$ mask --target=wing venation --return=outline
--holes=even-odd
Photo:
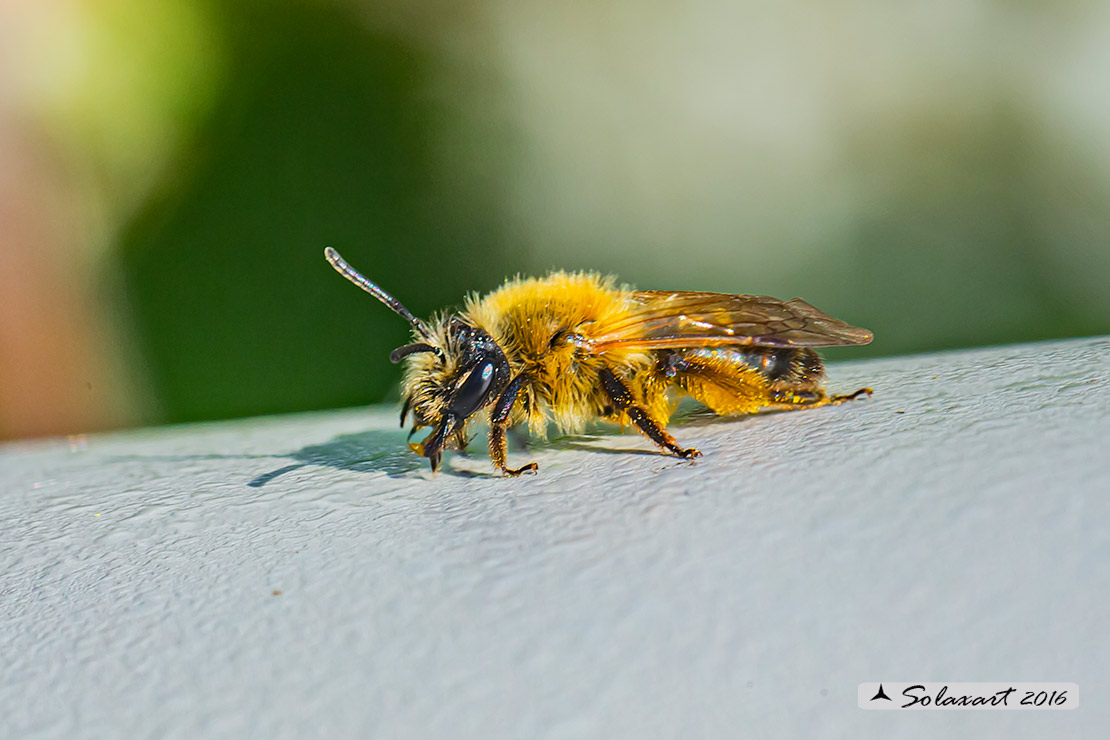
[[[588,346],[593,354],[620,348],[636,350],[694,347],[732,346],[798,347],[817,348],[821,347],[868,344],[874,338],[871,332],[831,317],[799,298],[783,301],[765,296],[690,292],[638,291],[630,295],[630,309],[623,318],[607,326],[605,335],[591,337]]]

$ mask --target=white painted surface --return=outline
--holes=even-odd
[[[835,391],[874,385],[875,398],[838,407],[723,422],[695,415],[676,425],[678,439],[706,452],[694,465],[653,454],[649,443],[633,435],[565,439],[511,456],[510,464],[539,461],[538,478],[495,479],[480,448],[434,478],[406,448],[392,408],[151,430],[0,447],[0,738],[306,738],[311,737],[626,738],[1059,738],[1104,736],[1110,711],[1110,338],[1101,338],[838,365],[830,372]],[[881,680],[1075,682],[1083,697],[1071,712],[867,712],[855,706],[858,683]]]

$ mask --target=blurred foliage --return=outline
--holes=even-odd
[[[877,145],[871,140],[855,166],[884,181],[883,193],[839,233],[828,233],[832,253],[850,258],[829,274],[831,286],[852,286],[845,308],[864,316],[878,338],[863,354],[893,354],[1104,333],[1109,327],[1104,304],[1082,294],[1084,283],[1071,268],[1056,263],[1056,258],[1083,248],[1083,242],[1110,233],[1110,219],[1099,204],[1110,201],[1110,192],[1078,152],[1038,130],[1032,120],[1010,107],[999,105],[975,125],[955,128],[940,125],[912,127],[903,134],[910,140]],[[836,348],[826,353],[830,359],[850,358],[860,353]],[[1066,227],[1079,222],[1092,233],[1081,235]]]
[[[220,102],[190,151],[191,162],[131,226],[122,243],[134,320],[166,418],[174,422],[356,404],[385,396],[399,375],[386,359],[389,351],[407,340],[408,325],[339,277],[322,258],[323,246],[334,245],[346,258],[421,315],[439,308],[442,295],[458,296],[496,281],[488,270],[502,248],[496,231],[464,209],[480,208],[477,198],[461,204],[443,199],[429,159],[443,112],[418,98],[429,61],[410,46],[368,32],[338,8],[292,4],[281,9],[244,6],[225,11],[233,42],[228,48],[230,75]]]

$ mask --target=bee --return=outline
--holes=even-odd
[[[437,469],[444,449],[467,447],[467,427],[480,412],[487,411],[489,455],[494,466],[506,476],[538,471],[535,461],[515,469],[507,466],[507,429],[526,422],[531,432],[542,437],[551,421],[564,433],[582,433],[587,421],[596,418],[635,426],[661,449],[686,460],[702,456],[696,448],[681,446],[665,427],[682,392],[721,415],[748,414],[767,409],[787,410],[835,405],[872,392],[868,387],[847,395],[828,395],[823,388],[824,366],[814,347],[869,344],[873,333],[828,316],[801,299],[783,301],[763,296],[676,291],[639,291],[615,285],[614,279],[591,273],[554,272],[542,278],[514,279],[484,297],[470,294],[460,312],[447,312],[425,322],[353,268],[330,246],[324,256],[340,274],[379,300],[411,324],[414,341],[391,352],[392,363],[405,362],[401,427],[412,414],[412,435],[424,428],[431,430],[423,441],[409,446]]]

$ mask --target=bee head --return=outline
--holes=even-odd
[[[488,334],[456,317],[449,317],[430,330],[426,341],[407,345],[392,352],[391,359],[395,362],[408,357],[404,387],[404,403],[401,416],[401,426],[405,425],[409,412],[413,417],[413,433],[429,426],[432,430],[423,442],[409,445],[419,454],[429,459],[433,470],[438,467],[443,448],[453,441],[461,445],[467,422],[475,414],[490,405],[509,382],[511,373],[509,364],[502,350]]]
[[[423,442],[409,445],[419,454],[429,459],[433,471],[438,467],[443,449],[448,442],[463,440],[468,419],[492,402],[509,381],[511,371],[503,351],[487,333],[455,316],[439,320],[430,328],[390,295],[356,271],[333,248],[327,247],[324,256],[340,274],[379,300],[411,324],[416,341],[392,351],[389,359],[396,364],[408,358],[404,387],[404,402],[401,418],[402,427],[411,411],[414,422],[413,433],[428,426],[433,430]]]

